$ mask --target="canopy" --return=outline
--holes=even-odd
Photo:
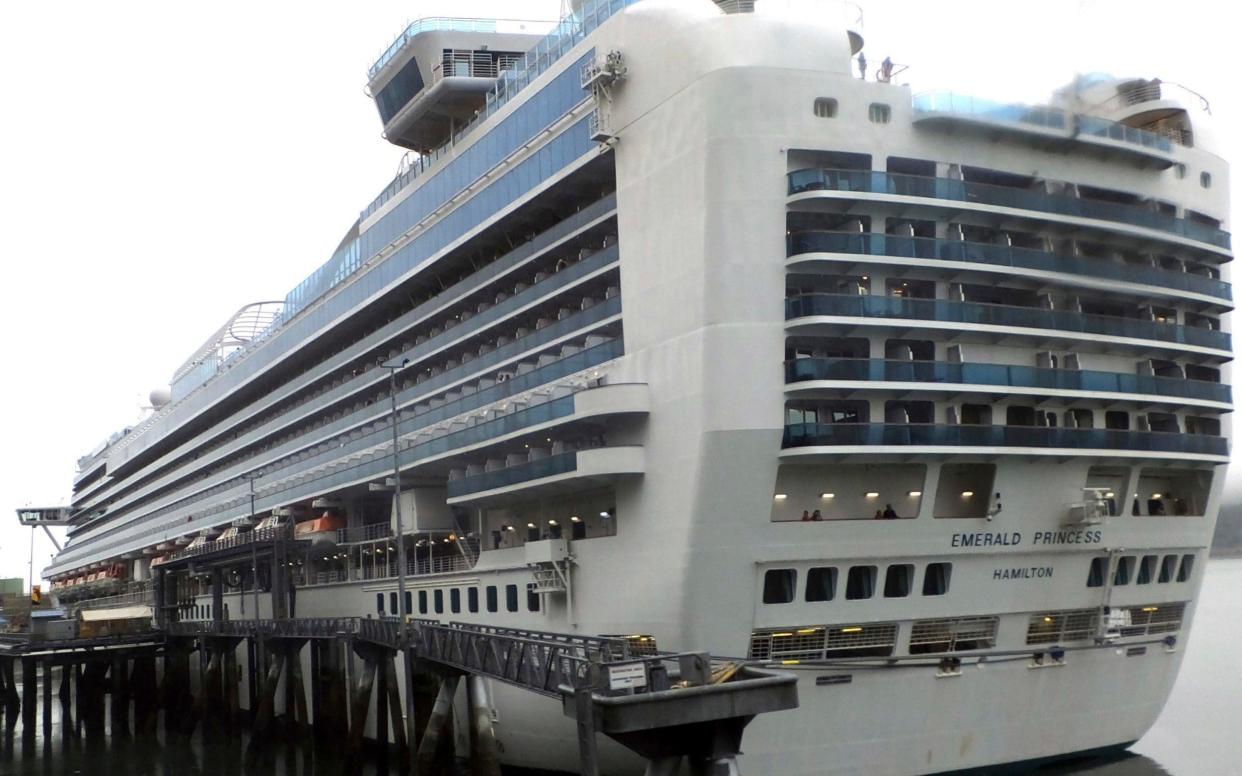
[[[152,608],[148,606],[132,606],[104,609],[80,610],[81,619],[86,622],[149,618],[153,617]]]

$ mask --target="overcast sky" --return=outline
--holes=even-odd
[[[411,18],[439,15],[555,19],[560,0],[374,0],[364,3],[222,2],[0,2],[0,220],[5,238],[0,298],[4,368],[0,412],[7,438],[0,448],[0,576],[27,576],[30,535],[15,524],[14,507],[68,503],[75,461],[119,428],[136,421],[150,389],[167,383],[173,371],[240,306],[257,300],[278,299],[328,257],[359,211],[392,178],[403,151],[382,141],[376,109],[362,91],[367,68]],[[905,76],[916,92],[944,88],[995,98],[1036,102],[1081,70],[1160,78],[1189,86],[1209,97],[1221,155],[1236,159],[1240,133],[1236,56],[1238,21],[1228,4],[1208,1],[1040,2],[863,0],[866,51],[873,64],[888,56],[911,67]],[[40,534],[34,549],[36,574],[46,565],[53,548]]]

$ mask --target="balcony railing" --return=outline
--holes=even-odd
[[[919,382],[952,385],[987,385],[1092,392],[1137,394],[1174,398],[1191,398],[1226,403],[1231,403],[1231,389],[1229,385],[1204,381],[1099,371],[1041,368],[1017,365],[898,360],[832,358],[800,358],[785,362],[787,384],[815,380],[833,380],[895,382]]]
[[[794,256],[814,252],[837,253],[978,263],[1011,268],[1052,272],[1145,284],[1232,300],[1231,284],[1220,280],[1196,274],[1159,269],[1152,266],[1113,263],[1104,259],[1065,256],[1042,251],[997,244],[941,239],[855,232],[809,231],[791,234],[787,238],[787,256]]]
[[[524,463],[454,480],[448,481],[447,492],[448,497],[453,498],[542,478],[575,471],[577,467],[577,452],[569,452],[549,456]]]
[[[365,542],[388,538],[394,535],[391,525],[387,523],[379,523],[375,524],[338,529],[337,534],[337,542],[340,544]]]
[[[1152,148],[1165,153],[1172,153],[1172,145],[1170,140],[1157,134],[1098,117],[1070,113],[1062,109],[1050,106],[1033,106],[998,102],[949,92],[915,95],[912,102],[915,113],[949,113],[976,116],[991,122],[1021,124],[1067,131],[1112,139],[1146,148]]]
[[[1135,451],[1206,455],[1228,457],[1228,442],[1224,437],[1161,432],[1028,426],[859,423],[823,424],[806,423],[785,425],[782,448],[826,446],[956,446],[1002,448],[1009,447],[1059,449]]]
[[[919,197],[984,204],[1025,210],[1118,222],[1161,231],[1228,249],[1231,243],[1229,233],[1214,227],[1148,209],[1142,206],[1101,201],[1024,189],[952,179],[857,170],[805,169],[788,173],[788,191],[790,195],[819,190],[850,191]]]
[[[1229,333],[1188,326],[1060,310],[980,303],[864,295],[811,294],[786,299],[786,320],[809,316],[836,316],[937,321],[975,325],[1008,326],[1150,340],[1228,351],[1232,348]]]

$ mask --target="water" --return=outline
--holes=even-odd
[[[1165,709],[1153,729],[1126,754],[1109,761],[1094,760],[1042,769],[1041,774],[1092,776],[1236,776],[1242,772],[1242,727],[1242,672],[1233,634],[1242,611],[1242,560],[1217,558],[1208,564],[1204,586],[1182,670]],[[261,756],[249,751],[245,734],[185,737],[165,734],[161,723],[159,735],[126,740],[107,737],[83,740],[55,734],[47,740],[41,736],[25,744],[20,736],[0,737],[0,776],[94,776],[99,773],[126,776],[381,776],[398,771],[373,758],[344,758],[338,741],[319,746],[300,744],[263,748]]]

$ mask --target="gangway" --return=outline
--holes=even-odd
[[[102,719],[103,693],[113,692],[113,718],[126,720],[125,705],[134,700],[136,720],[149,718],[151,709],[138,710],[140,697],[155,696],[155,657],[162,658],[164,667],[159,696],[174,708],[191,710],[175,719],[182,732],[191,732],[198,720],[229,723],[239,715],[237,650],[244,644],[249,656],[249,696],[257,741],[273,720],[278,686],[285,688],[284,713],[294,722],[319,729],[346,728],[350,747],[359,746],[374,705],[376,735],[386,745],[390,720],[395,744],[408,752],[417,772],[430,772],[462,678],[466,678],[477,773],[498,773],[498,754],[484,680],[498,681],[561,702],[564,714],[577,722],[581,774],[599,775],[596,734],[606,735],[646,759],[648,776],[674,774],[685,760],[692,775],[724,776],[736,774],[743,729],[756,714],[797,707],[796,677],[736,660],[714,659],[705,652],[651,654],[623,638],[546,632],[423,619],[345,617],[166,622],[163,628],[106,639],[10,640],[0,646],[0,701],[13,713],[17,705],[15,666],[20,661],[27,690],[21,711],[32,731],[35,717],[37,663],[44,664],[44,716],[50,719],[52,665],[81,665],[83,717]],[[440,678],[438,693],[415,756],[413,698],[407,694],[403,711],[395,677],[397,659],[412,673],[433,673]],[[301,652],[310,644],[312,715],[307,708]],[[191,693],[190,654],[199,650],[200,679],[196,692]],[[363,659],[362,671],[354,672],[353,653]],[[70,695],[67,680],[59,693],[63,703]],[[349,668],[343,668],[342,644]]]

